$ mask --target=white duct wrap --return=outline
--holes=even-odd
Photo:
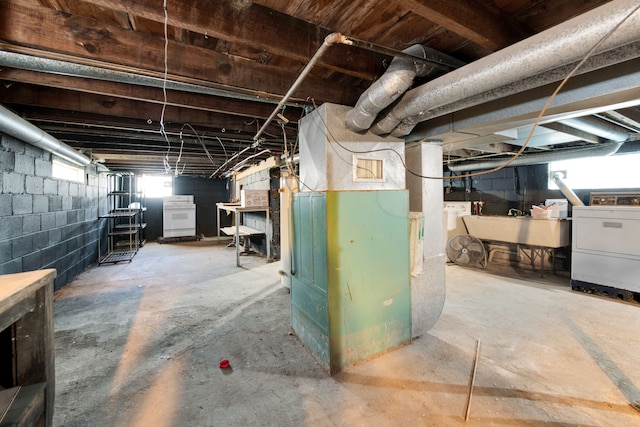
[[[0,131],[40,148],[81,166],[86,166],[90,164],[90,159],[32,124],[18,116],[0,104]]]

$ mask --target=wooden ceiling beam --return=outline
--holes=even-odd
[[[0,69],[0,80],[32,84],[93,94],[118,97],[133,100],[150,102],[156,104],[164,104],[164,95],[162,89],[113,82],[90,80],[84,78],[42,73],[27,70],[9,69]],[[258,118],[267,119],[273,110],[274,106],[270,104],[246,101],[228,98],[223,98],[195,93],[167,90],[167,102],[169,106],[201,110],[236,115],[251,118]],[[300,108],[290,107],[287,115],[290,122],[295,123],[302,112]]]
[[[281,12],[247,1],[233,1],[227,0],[200,2],[186,2],[179,0],[167,0],[168,24],[201,34],[235,43],[240,43],[260,50],[306,63],[322,44],[329,31]],[[345,46],[328,50],[318,64],[334,71],[360,78],[372,80],[385,57],[384,55],[374,55],[357,48]],[[163,23],[165,19],[162,2],[155,0],[84,0],[95,5]]]
[[[0,39],[22,46],[34,47],[47,51],[96,60],[108,63],[150,70],[154,76],[161,77],[164,72],[164,39],[154,36],[104,24],[93,20],[57,12],[51,9],[27,5],[23,2],[9,1],[0,3],[0,16],[11,21],[11,25],[0,25]],[[295,72],[246,60],[242,58],[221,54],[211,50],[169,40],[168,46],[168,72],[170,76],[180,76],[208,81],[234,88],[262,91],[267,87],[273,94],[281,95],[287,92],[297,76]],[[358,98],[355,90],[342,87],[317,77],[307,76],[294,96],[303,99],[311,97],[320,102],[332,102],[351,105]]]
[[[28,107],[14,106],[14,110],[19,112],[24,118],[46,131],[58,134],[62,126],[69,134],[76,129],[80,129],[79,134],[84,130],[101,130],[107,135],[114,131],[129,132],[134,135],[139,133],[141,138],[149,138],[149,134],[159,134],[159,124],[157,120],[153,120],[149,123],[145,118],[139,119],[128,117],[117,117],[74,111],[67,111],[42,107]],[[253,139],[259,124],[256,120],[247,121],[249,127],[253,126],[249,132],[228,132],[224,129],[219,127],[210,127],[201,124],[193,126],[202,138],[220,138],[226,145],[245,142],[254,143]],[[165,123],[165,130],[173,138],[177,136],[184,125],[180,123]],[[296,140],[297,128],[286,125],[287,136],[290,141]],[[274,125],[270,127],[270,133],[281,135],[281,129]],[[268,137],[263,143],[268,146],[274,139],[279,144],[278,138]],[[183,131],[190,135],[192,131],[186,127]]]
[[[496,51],[510,45],[528,35],[531,31],[520,25],[518,28],[508,16],[502,16],[492,12],[480,2],[476,0],[393,0],[394,2],[415,13],[489,50]]]
[[[73,112],[91,113],[120,118],[131,118],[157,122],[161,119],[162,105],[108,96],[98,95],[45,87],[35,87],[13,83],[9,88],[0,85],[0,98],[5,103],[50,108]],[[221,129],[225,129],[227,133],[238,132],[252,132],[256,130],[256,125],[245,118],[207,111],[186,109],[170,106],[165,109],[164,119],[165,123],[183,124],[188,123],[195,127],[199,125]],[[280,129],[274,125],[270,130],[277,133]]]

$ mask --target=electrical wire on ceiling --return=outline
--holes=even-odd
[[[210,162],[215,166],[215,161],[213,157],[208,150],[204,142],[196,130],[188,123],[185,123],[181,128],[179,136],[181,143],[184,144],[183,137],[183,132],[185,127],[188,127],[193,133],[196,139],[202,147]],[[220,144],[224,152],[225,156],[225,160],[229,158],[225,146],[218,136],[214,136]]]
[[[168,69],[168,19],[167,0],[163,0],[164,24],[164,65],[163,84],[162,88],[163,92],[163,101],[160,122],[160,132],[167,144],[167,150],[163,158],[165,173],[170,174],[172,169],[169,158],[171,150],[171,144],[165,128],[164,118],[168,102],[167,93]],[[179,154],[175,164],[175,176],[181,175],[184,171],[186,164],[179,171],[179,163],[181,159],[183,146],[183,142],[182,141]]]
[[[226,178],[243,166],[251,159],[267,153],[271,153],[271,150],[267,149],[265,149],[261,151],[250,156],[239,162],[231,168],[222,174],[222,176]]]

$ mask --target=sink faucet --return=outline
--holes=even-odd
[[[523,214],[524,213],[520,210],[516,208],[510,208],[507,215],[510,216],[522,216]]]

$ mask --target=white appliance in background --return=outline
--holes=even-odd
[[[640,293],[640,206],[574,206],[572,210],[572,259],[571,280],[572,288],[582,290],[597,290],[601,287],[634,292]],[[624,296],[625,292],[619,292]]]
[[[566,219],[568,216],[568,199],[545,199],[545,206],[551,206],[551,210],[552,212],[550,217],[553,218]]]
[[[193,195],[179,195],[175,196],[165,196],[163,199],[163,237],[180,237],[195,236],[196,232],[196,204],[195,206]]]
[[[444,201],[444,226],[445,234],[444,239],[445,247],[447,241],[453,236],[461,234],[467,234],[466,228],[462,220],[462,216],[471,215],[471,201]]]

